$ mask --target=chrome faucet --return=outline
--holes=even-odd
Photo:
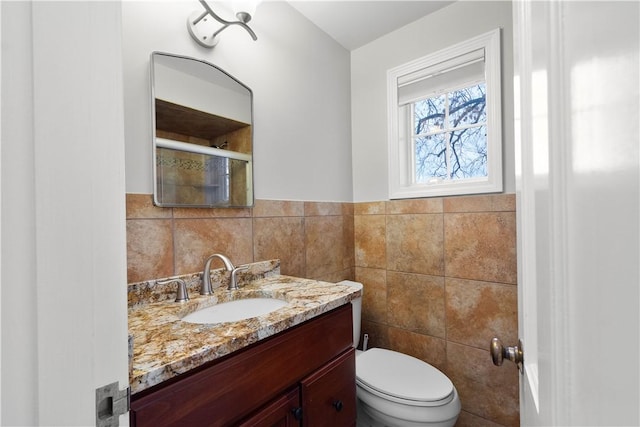
[[[219,258],[224,264],[225,270],[231,273],[231,275],[228,290],[234,290],[238,289],[237,282],[237,273],[242,270],[246,270],[250,267],[246,266],[235,267],[229,258],[221,254],[213,254],[206,260],[203,273],[202,284],[200,291],[201,295],[212,295],[211,274],[210,276],[211,263],[214,258]]]

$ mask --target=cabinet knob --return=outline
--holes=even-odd
[[[337,400],[333,402],[333,405],[336,410],[336,411],[340,412],[343,408],[343,402],[341,400]]]
[[[297,407],[292,410],[293,417],[297,420],[301,420],[303,412],[301,407]]]

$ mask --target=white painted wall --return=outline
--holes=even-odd
[[[319,201],[352,201],[351,155],[350,76],[349,52],[313,25],[287,3],[278,1],[262,2],[250,24],[259,37],[255,43],[242,28],[229,28],[222,33],[219,44],[211,50],[198,45],[189,35],[186,26],[186,18],[192,11],[202,9],[197,1],[143,2],[122,2],[123,16],[126,160],[126,192],[131,193],[152,193],[151,132],[149,74],[149,60],[152,50],[194,57],[214,64],[233,75],[254,91],[254,125],[255,195],[257,199],[307,200]]]
[[[511,3],[504,1],[489,2],[483,1],[478,2],[462,1],[453,4],[353,51],[351,55],[351,100],[353,159],[353,190],[355,202],[388,200],[388,172],[386,74],[387,70],[496,28],[502,28],[502,41],[503,175],[503,187],[505,192],[511,193],[515,191],[513,126],[513,68]]]

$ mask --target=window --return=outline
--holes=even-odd
[[[500,29],[491,32],[395,68],[388,71],[390,199],[498,192],[502,191],[500,56]]]

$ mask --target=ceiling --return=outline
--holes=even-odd
[[[348,50],[354,50],[382,36],[452,3],[454,1],[414,0],[410,1],[360,0],[345,0],[341,1],[323,0],[289,0],[290,4],[308,19]]]

